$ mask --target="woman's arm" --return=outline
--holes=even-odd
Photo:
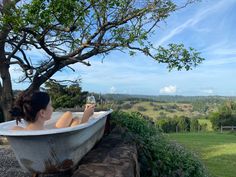
[[[93,115],[95,106],[95,104],[90,104],[86,105],[82,119],[80,123],[81,124],[87,122],[89,118]]]

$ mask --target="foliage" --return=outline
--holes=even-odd
[[[163,119],[164,118],[160,119],[155,122],[156,124],[163,132],[168,133],[172,132],[176,132],[177,123],[177,119],[169,118],[165,118]]]
[[[199,160],[193,154],[189,152],[181,146],[177,144],[171,143],[164,138],[160,133],[157,127],[144,118],[140,113],[132,112],[134,113],[114,112],[112,115],[112,123],[117,126],[121,126],[127,129],[126,133],[129,133],[133,135],[133,141],[135,141],[138,147],[139,162],[141,163],[141,177],[165,177],[169,176],[174,177],[208,177],[205,169]]]
[[[88,92],[82,92],[82,90],[78,82],[74,82],[73,84],[69,85],[63,85],[55,81],[51,80],[50,80],[45,83],[45,87],[47,91],[51,97],[52,101],[52,104],[55,109],[58,108],[71,108],[79,105],[80,106],[84,105],[86,100],[86,95],[87,97]]]
[[[231,101],[228,101],[219,107],[217,112],[214,112],[209,115],[209,119],[210,119],[212,123],[213,129],[218,130],[216,129],[220,129],[220,126],[227,126],[236,125],[236,103]]]
[[[185,131],[188,132],[190,131],[190,118],[183,116],[179,116],[181,117],[178,117],[177,123],[178,131],[183,132]]]
[[[203,130],[204,128],[202,125],[201,127],[197,118],[191,118],[183,116],[174,116],[173,118],[171,117],[164,118],[156,120],[155,122],[158,127],[164,132],[166,133],[177,132],[194,132],[199,130]]]
[[[174,95],[176,96],[166,95],[161,95],[157,96],[153,95],[150,96],[146,95],[139,95],[119,94],[105,94],[102,96],[106,99],[110,101],[119,101],[117,100],[126,101],[139,101],[137,102],[145,101],[150,102],[150,105],[153,106],[158,106],[158,103],[191,103],[192,105],[196,102],[200,102],[196,104],[198,105],[202,104],[213,105],[218,105],[223,103],[227,100],[231,100],[236,101],[236,97],[234,96],[182,96]],[[175,108],[178,109],[178,107]]]
[[[190,122],[190,132],[197,132],[199,127],[199,123],[198,119],[194,118],[192,118]]]
[[[192,103],[193,109],[193,111],[197,111],[202,113],[206,113],[207,112],[209,108],[209,104],[205,103],[207,102],[201,101],[196,101]]]
[[[148,110],[146,108],[142,106],[139,106],[137,107],[138,111],[144,112]]]
[[[121,0],[105,1],[83,0],[78,1],[74,0],[69,0],[65,1],[61,0],[33,0],[22,2],[21,0],[11,3],[3,2],[1,10],[0,30],[6,33],[6,38],[7,52],[3,54],[10,60],[19,65],[24,73],[24,79],[29,79],[34,82],[40,78],[46,77],[48,79],[56,72],[66,66],[79,62],[86,65],[91,65],[85,60],[96,55],[107,55],[110,51],[128,49],[130,55],[135,55],[136,52],[140,52],[160,63],[166,63],[169,70],[176,68],[178,70],[184,69],[189,70],[202,62],[203,58],[200,57],[200,53],[192,48],[186,49],[183,44],[170,44],[165,48],[162,46],[154,46],[150,40],[149,40],[160,22],[165,20],[173,12],[195,1],[186,1],[183,6],[178,6],[174,1],[168,0],[145,0],[141,4],[139,0],[130,1]],[[41,63],[31,62],[27,52],[34,49],[43,51],[48,57],[43,57]]]
[[[121,105],[121,109],[127,109],[125,110],[130,109],[132,108],[132,104],[130,103],[125,103]]]

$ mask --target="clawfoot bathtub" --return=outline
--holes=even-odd
[[[65,171],[73,169],[78,163],[85,154],[94,146],[96,142],[100,140],[103,135],[107,116],[113,111],[112,110],[108,111],[95,112],[94,114],[87,123],[82,124],[72,127],[62,128],[58,129],[52,128],[55,123],[57,119],[62,113],[58,112],[54,112],[51,119],[45,123],[46,130],[28,131],[14,131],[10,129],[15,125],[15,121],[11,121],[0,124],[0,135],[6,136],[10,144],[21,167],[26,171],[33,173],[56,173]],[[72,113],[77,116],[82,114],[83,113]],[[25,126],[24,122],[19,125]]]

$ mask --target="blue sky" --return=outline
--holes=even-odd
[[[104,58],[98,57],[94,57],[90,59],[91,66],[89,67],[78,64],[71,66],[78,71],[74,72],[66,68],[63,72],[59,72],[53,77],[59,79],[71,79],[82,78],[82,89],[90,92],[105,93],[140,94],[145,95],[183,95],[187,96],[192,95],[217,95],[236,96],[236,36],[235,32],[236,24],[236,0],[204,0],[201,2],[193,4],[172,14],[166,21],[166,23],[161,23],[160,26],[152,37],[152,41],[156,46],[161,45],[165,46],[169,43],[183,43],[186,47],[191,46],[201,52],[201,56],[207,59],[201,64],[190,71],[168,71],[165,64],[159,64],[153,60],[141,54],[138,54],[132,57],[125,53],[119,52],[113,52]],[[14,89],[21,89],[26,88],[27,84],[18,84],[14,82],[13,85]],[[11,68],[13,79],[14,81],[20,76],[14,68]]]

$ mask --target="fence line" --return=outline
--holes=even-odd
[[[236,130],[236,126],[221,126],[221,134],[223,131],[223,129],[230,129],[233,130],[231,131]]]

